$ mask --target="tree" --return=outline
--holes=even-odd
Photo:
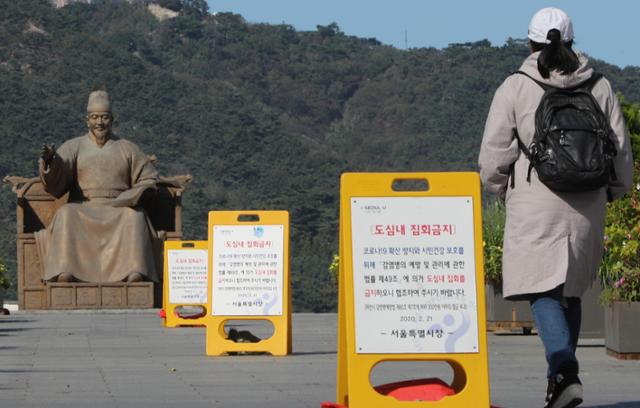
[[[183,4],[182,11],[186,14],[191,14],[200,17],[207,16],[209,8],[208,4],[206,0],[182,0],[182,6]]]

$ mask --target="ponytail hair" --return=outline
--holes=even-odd
[[[577,56],[572,49],[572,41],[564,42],[561,39],[561,34],[559,30],[555,29],[550,29],[547,34],[547,39],[550,43],[539,43],[530,41],[533,52],[541,51],[537,61],[538,70],[542,77],[546,79],[550,77],[550,71],[555,70],[559,71],[563,76],[574,72],[578,69],[580,64]]]

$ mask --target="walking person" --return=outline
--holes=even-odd
[[[580,404],[583,398],[576,350],[581,324],[581,297],[596,278],[603,251],[604,224],[607,200],[620,199],[629,189],[632,182],[632,157],[628,134],[617,98],[608,80],[595,73],[584,56],[572,50],[574,36],[572,22],[565,12],[556,8],[544,8],[534,15],[529,26],[528,35],[531,54],[525,59],[518,72],[509,76],[496,91],[487,119],[479,156],[480,173],[484,188],[499,195],[505,202],[506,214],[503,261],[503,296],[508,300],[529,300],[548,365],[548,387],[544,408],[573,408]],[[598,162],[598,178],[585,181],[593,172],[580,172],[564,167],[563,159],[572,165],[583,161],[587,165]],[[574,101],[578,108],[565,109],[568,102],[558,105],[559,100]],[[553,149],[566,149],[573,157],[568,159]],[[595,143],[588,149],[571,144],[588,143]],[[595,126],[602,124],[598,131],[586,128]],[[557,120],[553,125],[542,123],[549,120]],[[579,122],[563,127],[563,122]],[[590,97],[594,107],[587,107]],[[580,111],[590,113],[581,118]]]

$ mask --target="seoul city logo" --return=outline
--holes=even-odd
[[[257,226],[253,228],[253,235],[258,238],[261,238],[264,234],[264,228],[261,226]]]

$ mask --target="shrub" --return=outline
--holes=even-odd
[[[615,301],[624,301],[631,302],[640,301],[640,162],[636,161],[634,165],[634,173],[633,188],[625,197],[608,204],[605,229],[604,246],[604,254],[599,274],[604,288],[601,297],[601,301],[605,306]],[[640,159],[640,103],[630,104],[620,97],[623,110],[630,132],[633,155],[636,160]]]
[[[485,283],[490,285],[494,288],[496,292],[501,292],[502,280],[502,267],[503,239],[505,219],[505,209],[503,204],[498,201],[494,201],[483,208],[483,240],[484,262],[484,269]]]
[[[7,275],[8,272],[6,266],[2,260],[0,258],[0,287],[5,288],[3,289],[8,289],[10,285],[10,281]]]
[[[334,284],[338,285],[339,279],[339,264],[340,260],[338,255],[337,254],[333,254],[333,258],[331,263],[329,266],[328,270],[332,280]]]
[[[599,274],[604,288],[601,297],[601,301],[605,306],[615,301],[640,301],[640,178],[639,174],[640,164],[636,164],[635,168],[634,185],[631,192],[622,199],[609,203],[607,212],[604,242],[604,254]]]

